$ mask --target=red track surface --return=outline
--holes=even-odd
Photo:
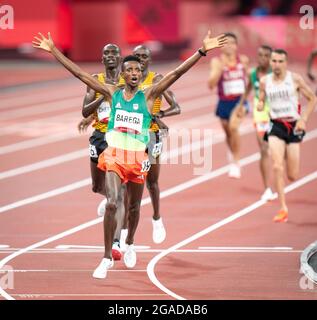
[[[317,287],[303,288],[303,275],[299,273],[299,259],[301,252],[307,245],[316,240],[316,197],[317,179],[298,187],[287,195],[290,212],[289,222],[285,224],[273,224],[272,219],[278,208],[278,202],[268,203],[200,237],[199,232],[258,201],[262,192],[262,185],[258,168],[258,162],[254,160],[244,166],[242,180],[229,180],[225,171],[218,176],[175,193],[162,193],[161,210],[167,230],[167,240],[161,245],[152,244],[151,207],[148,203],[142,207],[140,221],[136,236],[136,244],[151,247],[138,253],[137,267],[128,271],[122,261],[116,263],[104,281],[92,279],[92,273],[102,257],[102,248],[92,249],[54,249],[59,245],[82,245],[103,246],[102,224],[99,223],[41,246],[40,242],[96,218],[96,207],[102,197],[91,192],[89,181],[89,160],[84,151],[87,147],[89,133],[82,135],[77,134],[76,125],[80,118],[80,110],[84,87],[75,78],[38,84],[22,85],[1,92],[0,121],[0,155],[1,159],[0,188],[0,260],[17,253],[7,264],[14,268],[14,289],[6,289],[7,294],[16,299],[174,299],[178,297],[189,299],[317,299]],[[173,87],[182,108],[182,115],[166,120],[171,128],[213,128],[214,138],[222,133],[214,114],[215,96],[210,94],[205,82],[208,72],[204,64],[194,68]],[[167,164],[162,167],[160,181],[161,192],[196,178],[193,174],[194,164]],[[301,179],[317,170],[315,158],[317,146],[317,115],[313,114],[308,127],[315,135],[302,144]],[[250,117],[243,124],[242,159],[258,152]],[[8,171],[80,150],[82,153],[75,160],[52,164],[40,169],[30,169],[18,172]],[[84,180],[82,187],[26,204],[16,202],[72,184]],[[212,146],[213,172],[227,165],[226,147],[223,141]],[[147,275],[147,266],[154,256],[175,245],[178,250],[170,252],[154,265],[155,277],[164,288],[156,286],[152,281],[157,281]],[[179,243],[196,234],[197,238],[183,246]],[[254,249],[243,252],[229,247],[250,247]],[[60,67],[51,68],[55,79],[60,73]],[[33,250],[18,251],[35,243]],[[201,250],[200,247],[217,247],[217,250]],[[45,74],[41,79],[47,79],[47,69],[42,69]],[[93,66],[88,70],[98,70],[98,66]],[[1,250],[1,244],[10,246]],[[288,247],[280,250],[272,247]],[[167,68],[160,68],[163,74]],[[227,247],[225,251],[218,247]]]

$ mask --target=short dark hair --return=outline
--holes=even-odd
[[[121,68],[123,72],[123,67],[125,63],[131,61],[135,61],[139,63],[141,62],[139,58],[133,55],[129,55],[123,58]]]
[[[272,53],[273,50],[272,47],[271,47],[267,45],[261,45],[260,48],[270,51]]]
[[[227,32],[224,34],[226,37],[230,37],[234,39],[235,39],[236,42],[238,42],[238,38],[237,38],[236,34],[235,34],[231,32]]]
[[[284,54],[286,57],[287,59],[288,55],[288,54],[286,50],[282,49],[275,49],[271,52],[279,54]]]

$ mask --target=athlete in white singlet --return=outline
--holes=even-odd
[[[260,91],[259,96],[258,111],[263,111],[266,99],[270,109],[270,127],[266,136],[268,140],[272,158],[276,188],[280,204],[280,209],[272,221],[279,222],[286,222],[288,219],[288,209],[286,203],[284,189],[284,161],[286,161],[286,168],[288,179],[293,182],[297,177],[299,172],[299,165],[300,153],[299,142],[301,142],[305,133],[307,121],[316,104],[316,97],[312,91],[300,75],[287,70],[287,52],[282,49],[277,49],[272,52],[271,59],[271,63],[272,73],[261,78],[260,83]],[[308,101],[306,109],[302,113],[299,103],[299,94],[302,94]]]

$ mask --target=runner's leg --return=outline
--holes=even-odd
[[[291,143],[286,146],[286,160],[287,176],[290,181],[292,181],[296,180],[299,174],[300,158],[300,143]]]
[[[134,243],[134,236],[138,225],[140,214],[140,206],[143,193],[144,185],[144,184],[135,183],[130,181],[127,183],[128,203],[128,213],[129,217],[128,222],[128,235],[126,240],[126,244],[130,245]]]
[[[286,148],[286,143],[282,140],[275,136],[269,136],[269,146],[273,162],[274,178],[279,201],[280,201],[281,209],[287,211],[287,209],[284,190],[284,163]]]

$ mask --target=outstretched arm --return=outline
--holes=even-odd
[[[96,91],[101,93],[110,101],[112,93],[116,90],[116,87],[111,85],[102,85],[101,83],[88,73],[82,70],[81,68],[66,57],[56,48],[50,33],[48,33],[48,38],[44,37],[40,32],[39,37],[35,36],[32,42],[34,47],[49,52],[69,71],[76,77],[78,78],[87,85]]]
[[[313,50],[315,51],[312,51],[308,59],[307,66],[307,75],[310,79],[310,80],[314,81],[315,80],[315,76],[312,73],[312,68],[313,62],[315,58],[317,55],[317,50]]]
[[[204,55],[209,51],[216,48],[219,48],[225,45],[226,41],[226,35],[221,35],[217,37],[212,38],[209,30],[207,35],[203,41],[203,46],[194,54],[174,70],[170,72],[166,75],[156,84],[151,87],[148,92],[148,97],[155,98],[161,95],[166,90],[178,79],[200,60],[203,54]]]

